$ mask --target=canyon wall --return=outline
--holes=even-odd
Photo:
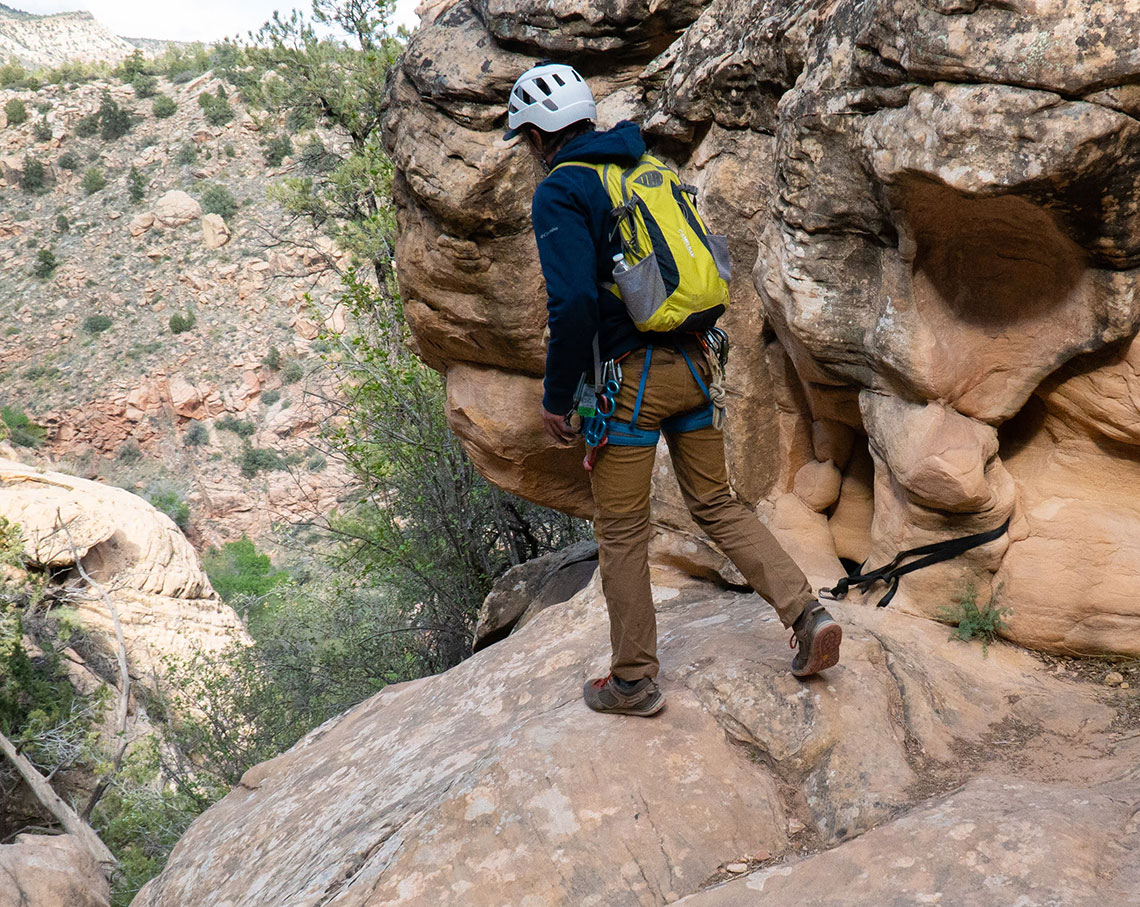
[[[542,435],[539,411],[546,299],[529,222],[529,200],[541,174],[523,146],[501,140],[507,94],[516,76],[542,58],[576,65],[593,87],[603,129],[626,117],[641,123],[651,146],[699,188],[705,218],[729,236],[736,271],[725,325],[733,341],[728,449],[738,494],[763,514],[819,586],[841,576],[840,561],[877,567],[902,549],[1011,524],[1003,537],[954,560],[904,577],[893,607],[931,617],[971,592],[1009,610],[1007,636],[1028,647],[1074,653],[1140,653],[1140,494],[1137,269],[1140,265],[1140,50],[1140,2],[934,0],[693,2],[445,0],[421,7],[423,22],[389,81],[385,137],[395,163],[400,284],[420,354],[447,376],[449,417],[481,471],[516,494],[586,516],[591,502],[580,448],[556,449]],[[654,557],[697,573],[732,575],[686,519],[670,481],[660,481]]]

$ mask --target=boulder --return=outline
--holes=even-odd
[[[175,413],[180,416],[193,419],[205,419],[209,414],[205,405],[205,400],[210,391],[197,388],[181,375],[176,375],[169,378],[168,385],[171,404]]]
[[[212,249],[219,248],[230,241],[230,231],[224,220],[219,214],[209,213],[202,217],[203,240],[206,247]]]
[[[119,488],[0,459],[0,515],[21,527],[26,555],[33,564],[65,569],[81,562],[85,571],[109,593],[118,613],[132,664],[142,673],[149,673],[165,655],[188,653],[198,647],[209,652],[248,638],[237,614],[217,598],[193,548],[172,520],[138,496]],[[93,632],[113,637],[113,621],[103,597],[93,595],[76,601],[81,621]]]
[[[565,601],[581,590],[592,578],[598,562],[597,543],[590,541],[580,541],[561,551],[546,555],[513,567],[499,578],[481,606],[475,630],[474,651],[478,651],[519,629],[542,610]]]
[[[0,887],[0,907],[110,907],[110,886],[102,870],[82,844],[70,834],[57,836],[21,834],[10,844],[0,845],[0,875],[5,881]]]
[[[160,197],[154,208],[154,216],[157,222],[166,227],[176,227],[198,219],[202,216],[202,210],[200,204],[188,194],[181,190],[170,190]]]
[[[129,226],[129,230],[132,237],[138,237],[144,234],[155,224],[156,216],[154,212],[142,212],[132,217]]]

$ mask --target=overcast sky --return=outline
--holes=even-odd
[[[38,0],[37,0],[3,0],[7,5],[32,13],[52,13],[86,9],[114,33],[131,37],[162,39],[211,41],[236,36],[245,37],[246,33],[258,29],[277,9],[286,12],[296,7],[308,12],[311,8],[309,0]],[[419,0],[397,0],[395,23],[414,27],[418,20],[413,11]]]

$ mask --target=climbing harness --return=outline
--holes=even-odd
[[[723,331],[713,328],[697,335],[714,380],[706,385],[692,359],[678,342],[674,348],[683,358],[693,378],[708,401],[707,405],[692,411],[675,415],[662,421],[661,428],[652,430],[639,427],[637,423],[652,362],[653,345],[647,345],[640,380],[629,423],[611,418],[621,383],[620,365],[613,360],[603,363],[595,362],[595,388],[591,388],[584,374],[575,397],[576,413],[582,417],[581,431],[588,449],[582,465],[588,471],[592,471],[599,450],[606,445],[642,447],[656,446],[662,430],[671,434],[681,434],[709,427],[720,427],[724,410],[723,368],[727,359],[728,343]]]
[[[951,559],[967,551],[998,539],[1008,531],[1010,520],[1008,517],[1003,524],[995,529],[958,538],[916,547],[899,553],[891,562],[873,570],[842,578],[831,589],[820,589],[820,596],[832,600],[843,599],[851,587],[856,587],[862,592],[866,592],[874,584],[881,581],[888,584],[888,591],[877,603],[877,607],[886,607],[895,595],[901,576],[930,565]],[[907,564],[901,563],[911,557],[919,559]]]

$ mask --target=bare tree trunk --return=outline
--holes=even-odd
[[[106,605],[112,620],[117,644],[116,651],[120,678],[119,693],[116,709],[116,724],[119,741],[110,769],[104,777],[98,782],[80,816],[84,823],[88,820],[93,810],[106,791],[120,767],[129,742],[127,738],[130,685],[126,644],[117,608],[113,600],[104,588],[89,575],[83,565],[67,524],[63,523],[57,511],[56,530],[66,534],[75,565],[83,580],[96,592]]]
[[[108,876],[117,863],[116,859],[92,828],[64,801],[58,796],[44,777],[28,760],[17,751],[13,743],[0,732],[0,749],[14,765],[37,799],[59,822],[67,832],[80,840]]]

